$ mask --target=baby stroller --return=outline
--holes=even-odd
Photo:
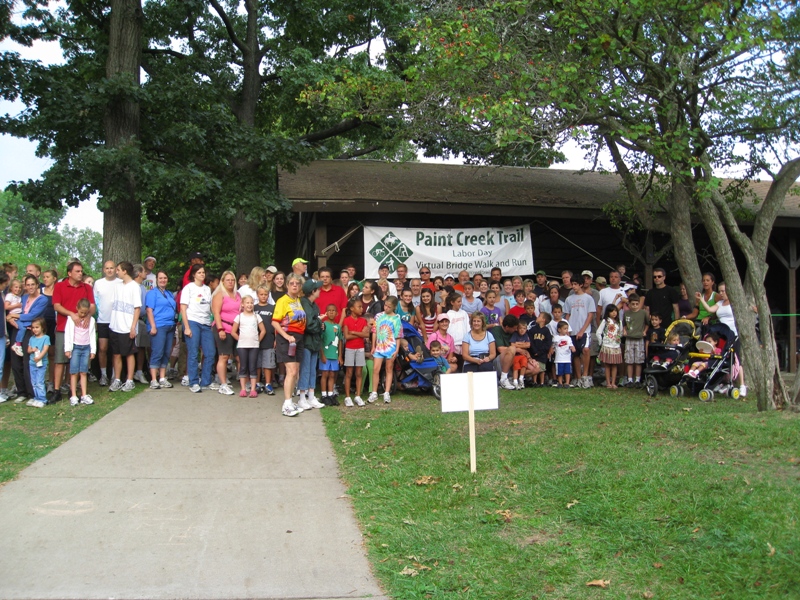
[[[696,329],[693,321],[686,319],[680,319],[671,323],[666,330],[664,339],[668,339],[674,332],[680,336],[680,346],[650,343],[648,347],[647,363],[643,371],[645,390],[650,397],[655,397],[660,390],[668,389],[680,382],[685,372],[685,367],[689,361],[689,353],[693,351],[696,340]]]
[[[740,390],[734,383],[739,374],[740,365],[734,349],[737,338],[729,328],[723,324],[719,323],[712,326],[711,330],[719,334],[725,343],[721,352],[717,354],[713,345],[705,341],[697,341],[695,350],[688,355],[689,361],[708,361],[708,366],[694,377],[690,376],[688,363],[683,367],[687,372],[682,376],[679,382],[670,388],[670,395],[674,397],[697,394],[700,400],[704,402],[712,402],[716,393],[726,393],[731,399],[738,399],[740,395]]]
[[[408,350],[401,344],[395,363],[395,379],[398,389],[409,391],[415,390],[421,392],[432,392],[437,399],[441,399],[440,375],[437,363],[432,357],[420,334],[414,326],[407,322],[402,321],[404,338],[408,344]],[[408,355],[413,353],[424,357],[421,361],[415,360]]]

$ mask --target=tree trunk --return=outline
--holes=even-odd
[[[238,210],[234,220],[234,237],[236,260],[236,268],[238,273],[247,273],[254,267],[260,265],[259,224],[248,220],[244,211]]]
[[[692,206],[691,191],[673,178],[670,197],[667,203],[667,209],[670,220],[670,232],[674,250],[674,255],[679,268],[682,282],[686,285],[690,299],[695,291],[700,291],[702,278],[693,237],[692,224]]]
[[[104,214],[104,260],[129,260],[137,262],[141,259],[141,206],[137,196],[136,176],[127,168],[119,168],[109,174],[103,195],[109,205]],[[106,65],[106,76],[108,80],[116,79],[128,82],[136,86],[140,84],[141,45],[142,23],[143,18],[140,0],[112,0],[111,5],[108,55]],[[139,104],[123,91],[108,103],[104,120],[106,148],[113,149],[138,145],[140,114]]]
[[[746,277],[748,286],[753,291],[756,306],[763,317],[760,321],[760,344],[756,331],[756,315],[750,308],[745,289],[745,285],[735,261],[731,244],[723,224],[724,218],[710,198],[703,198],[697,204],[717,258],[726,286],[727,292],[734,309],[742,350],[742,365],[745,370],[745,381],[751,391],[756,394],[758,411],[784,406],[787,400],[785,388],[780,372],[772,322],[763,283],[768,265],[761,260],[751,244],[738,244],[745,256],[747,267]]]

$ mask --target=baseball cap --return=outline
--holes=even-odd
[[[278,273],[277,272],[277,268],[275,266],[271,265],[264,270],[267,271],[268,271],[274,274]]]
[[[437,318],[437,322],[439,321],[446,320],[450,320],[448,315],[444,313],[441,313]]]
[[[292,267],[299,263],[308,264],[308,261],[302,258],[298,257],[299,258],[294,259],[292,263]]]
[[[388,264],[384,263],[379,266],[379,270],[384,269],[391,270]]]
[[[445,280],[449,278],[450,279],[455,279],[455,277],[451,274],[446,274],[444,277]]]
[[[322,287],[322,282],[309,279],[303,284],[302,289],[303,293],[306,295],[313,293],[313,291]]]
[[[202,253],[198,252],[191,252],[189,256],[189,260],[196,259],[202,259],[203,257]]]
[[[605,285],[607,284],[607,281],[605,277],[600,276],[596,278],[595,281],[596,284]]]
[[[536,276],[541,275],[546,275],[545,271],[543,270],[537,270],[535,274]]]
[[[143,262],[146,262],[150,260],[156,261],[156,258],[153,256],[147,256],[144,260]]]
[[[584,270],[581,274],[583,276],[588,276],[592,279],[594,279],[593,273],[592,272],[588,270]]]

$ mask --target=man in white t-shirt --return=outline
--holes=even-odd
[[[578,387],[588,388],[593,387],[591,372],[591,360],[590,356],[592,323],[596,310],[595,302],[591,295],[585,293],[580,282],[573,280],[572,285],[574,293],[566,298],[564,309],[564,318],[569,322],[570,326],[575,332],[573,338],[576,351],[573,359],[575,383]]]
[[[617,271],[611,271],[609,278],[609,286],[599,291],[600,302],[597,305],[596,317],[595,321],[598,326],[602,320],[606,305],[613,303],[620,309],[619,319],[623,319],[623,311],[627,305],[627,296],[620,285],[621,279],[621,274]]]
[[[156,259],[152,256],[148,256],[143,263],[144,271],[145,275],[142,284],[148,292],[156,287],[156,274],[154,271],[156,263]]]
[[[389,295],[397,297],[397,288],[395,284],[389,280],[390,269],[388,264],[381,264],[379,268],[379,279],[386,279],[388,283],[389,291]]]
[[[110,332],[110,345],[114,363],[115,377],[108,391],[131,391],[136,388],[133,379],[135,368],[135,361],[137,350],[135,342],[138,322],[142,304],[141,285],[133,280],[133,265],[127,261],[121,261],[116,268],[116,274],[122,281],[122,285],[117,287],[109,324]],[[127,378],[124,384],[121,383],[122,365],[122,357],[125,357],[127,369]]]
[[[116,276],[116,264],[111,259],[102,264],[104,277],[95,281],[93,291],[97,309],[96,327],[98,335],[98,350],[97,354],[100,367],[101,376],[99,382],[100,386],[107,386],[109,382],[107,372],[110,330],[109,326],[114,301],[116,294],[116,288],[122,285],[122,281]]]

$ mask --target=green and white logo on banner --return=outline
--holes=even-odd
[[[369,250],[369,254],[380,264],[385,264],[389,267],[390,273],[394,272],[398,264],[404,263],[412,256],[413,252],[407,245],[390,231],[385,236]]]

